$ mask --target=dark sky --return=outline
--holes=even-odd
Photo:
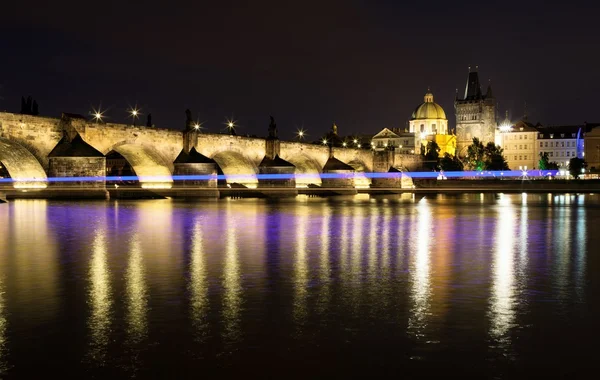
[[[455,123],[453,101],[456,88],[464,92],[468,65],[477,65],[484,88],[490,78],[502,116],[507,109],[515,120],[522,115],[525,100],[530,120],[555,125],[600,121],[600,28],[597,19],[600,7],[592,2],[546,4],[540,1],[496,2],[372,1],[337,0],[325,1],[102,1],[2,2],[0,32],[0,109],[18,113],[21,95],[32,95],[40,105],[41,115],[59,116],[62,111],[88,115],[92,107],[101,104],[111,122],[125,122],[127,107],[137,104],[145,115],[150,111],[157,127],[183,129],[186,107],[213,133],[223,129],[225,117],[233,116],[238,121],[240,134],[266,135],[270,114],[275,117],[281,136],[289,139],[302,124],[314,140],[336,121],[341,134],[374,133],[385,127],[403,127],[430,85],[436,101],[444,107],[452,127]]]

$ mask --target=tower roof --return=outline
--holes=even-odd
[[[481,88],[477,71],[472,71],[474,72],[469,72],[468,78],[465,90],[464,99],[462,100],[478,100],[482,98]]]

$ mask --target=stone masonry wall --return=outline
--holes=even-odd
[[[51,157],[49,160],[49,177],[98,177],[98,180],[88,181],[51,182],[51,185],[55,187],[78,187],[82,186],[89,187],[104,188],[105,184],[106,162],[104,157]]]

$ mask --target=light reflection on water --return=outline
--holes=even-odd
[[[207,276],[205,251],[204,246],[204,236],[202,229],[201,221],[199,218],[194,221],[191,246],[190,277],[191,279],[189,284],[191,296],[191,316],[194,327],[196,341],[203,342],[207,337],[209,327],[206,316],[209,305]]]
[[[89,360],[100,366],[106,365],[108,360],[108,352],[107,347],[110,341],[112,305],[111,285],[110,272],[108,267],[107,248],[106,238],[104,229],[98,228],[96,235],[92,244],[90,265],[89,270],[89,298],[88,302],[91,310],[88,324],[90,336]]]
[[[224,341],[228,344],[236,343],[241,337],[241,332],[240,328],[242,307],[242,293],[240,265],[238,259],[240,250],[238,245],[237,236],[238,233],[237,228],[243,227],[237,223],[237,217],[233,214],[228,213],[229,217],[226,222],[227,227],[225,234],[225,260],[223,272],[223,318],[224,328],[223,335]]]
[[[490,299],[490,334],[493,340],[499,343],[504,347],[508,347],[510,343],[509,329],[513,327],[515,316],[515,283],[514,264],[516,219],[516,213],[509,197],[503,196],[498,202],[497,210],[498,214],[498,225],[495,238],[496,246],[493,254],[492,265],[493,278],[492,283],[492,293]]]
[[[600,217],[598,196],[552,196],[529,194],[477,194],[456,196],[392,197],[388,199],[345,201],[312,199],[295,202],[225,201],[210,203],[179,203],[168,201],[93,203],[16,202],[0,206],[0,369],[26,372],[24,364],[37,358],[28,348],[27,335],[35,336],[42,330],[54,331],[68,346],[46,354],[94,375],[93,368],[110,368],[118,377],[124,374],[115,362],[126,363],[128,375],[151,376],[155,366],[212,366],[220,368],[262,368],[274,358],[278,365],[301,369],[328,366],[351,369],[363,363],[353,356],[410,369],[421,363],[431,369],[450,356],[458,367],[484,368],[490,360],[498,367],[537,358],[527,347],[537,344],[540,360],[551,353],[534,334],[542,328],[565,343],[564,353],[579,349],[570,341],[595,324],[590,297],[598,291],[587,273],[600,270],[587,250],[600,244],[592,226]],[[306,360],[307,355],[329,360]],[[79,297],[77,289],[87,290]]]
[[[416,235],[411,242],[411,249],[414,253],[414,257],[410,267],[410,275],[412,305],[410,311],[408,326],[408,331],[415,339],[420,340],[426,339],[427,324],[430,316],[430,299],[431,295],[430,280],[430,246],[432,234],[432,219],[430,207],[426,198],[417,203],[416,212],[413,216],[416,220],[414,224],[417,230]]]

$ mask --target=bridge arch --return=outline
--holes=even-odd
[[[322,181],[321,180],[320,174],[322,170],[322,166],[317,161],[317,160],[304,153],[285,158],[285,159],[296,166],[296,187],[306,187],[310,184],[321,185]]]
[[[362,160],[358,159],[354,159],[347,163],[355,169],[355,179],[354,183],[356,188],[369,188],[371,183],[371,179],[367,178],[364,173],[370,170],[368,167]]]
[[[213,155],[212,159],[215,160],[221,170],[225,176],[228,185],[235,183],[241,184],[250,188],[256,188],[258,184],[257,176],[258,170],[256,164],[242,153],[228,150],[219,152]]]
[[[16,142],[0,137],[0,161],[12,179],[14,188],[43,188],[47,187],[46,181],[47,176],[42,166],[35,156],[27,149]]]
[[[129,141],[122,141],[112,146],[105,154],[114,151],[122,155],[131,166],[138,177],[141,187],[146,188],[171,188],[173,181],[170,166],[155,149],[147,146],[133,143]]]

